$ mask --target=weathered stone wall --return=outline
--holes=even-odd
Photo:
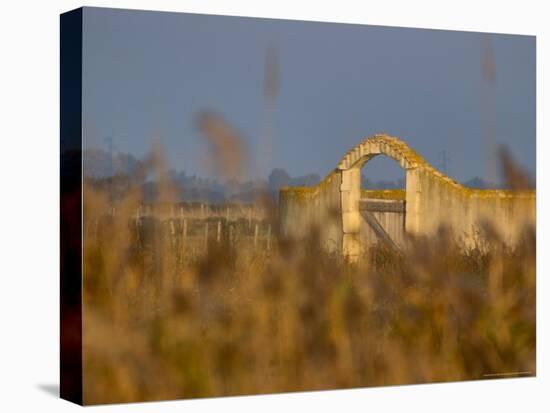
[[[516,243],[518,237],[527,225],[535,225],[536,213],[536,198],[535,191],[487,190],[465,188],[441,174],[435,174],[432,170],[421,168],[417,171],[417,180],[415,190],[411,192],[410,202],[416,203],[416,221],[408,230],[413,233],[427,235],[433,234],[441,225],[445,225],[453,229],[454,233],[468,245],[475,243],[476,235],[482,225],[489,224],[507,244],[512,245]]]
[[[340,199],[340,171],[332,171],[319,185],[312,187],[285,187],[280,190],[279,199],[279,215],[281,234],[286,237],[297,238],[303,238],[317,230],[319,238],[328,250],[337,251],[341,249],[342,233]]]
[[[535,225],[536,211],[536,191],[484,190],[467,188],[438,171],[401,140],[385,135],[376,135],[363,141],[345,155],[336,168],[317,187],[283,188],[280,194],[280,218],[282,233],[287,236],[302,238],[313,228],[318,228],[320,239],[331,249],[336,249],[351,257],[360,254],[362,244],[372,238],[359,212],[359,199],[367,197],[393,199],[406,199],[405,228],[407,233],[418,235],[432,235],[443,225],[449,227],[465,245],[474,245],[477,233],[483,224],[490,224],[507,244],[514,245],[526,225]],[[360,187],[360,170],[372,157],[383,154],[396,160],[406,172],[406,187],[404,191],[362,191]],[[396,215],[395,222],[387,222],[388,229],[400,224]],[[381,220],[391,218],[378,214]],[[394,237],[399,233],[396,228]]]

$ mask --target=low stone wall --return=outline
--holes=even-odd
[[[442,226],[449,227],[466,246],[474,245],[480,228],[486,224],[491,225],[501,238],[510,245],[515,244],[526,226],[534,226],[536,218],[536,191],[487,190],[466,188],[434,168],[404,142],[396,138],[385,135],[376,135],[363,141],[345,155],[336,168],[318,186],[282,188],[280,192],[280,224],[283,235],[296,238],[304,237],[312,230],[317,230],[322,243],[332,250],[337,249],[349,257],[360,254],[362,238],[364,243],[366,229],[359,210],[360,198],[394,199],[405,200],[405,228],[407,233],[417,235],[432,235]],[[373,156],[386,155],[397,161],[406,172],[406,188],[402,190],[360,190],[360,170]]]
[[[437,174],[428,169],[421,168],[414,172],[417,178],[415,190],[411,192],[411,203],[415,202],[415,222],[408,230],[417,234],[429,235],[434,233],[442,224],[449,227],[468,245],[475,243],[477,233],[482,225],[490,225],[506,243],[511,245],[515,244],[522,231],[529,225],[535,226],[536,214],[536,191],[487,190],[467,188],[453,181],[441,174]],[[406,219],[413,219],[412,215]]]
[[[330,251],[341,250],[342,234],[340,199],[340,172],[335,170],[328,175],[323,181],[316,186],[310,187],[285,187],[280,190],[279,199],[279,217],[281,234],[286,237],[297,238],[304,238],[315,231],[325,247]]]

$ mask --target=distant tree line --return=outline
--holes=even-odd
[[[223,182],[210,178],[205,178],[195,175],[189,175],[184,171],[168,169],[168,177],[171,184],[175,189],[178,201],[219,203],[228,202],[250,202],[261,197],[269,196],[276,201],[280,188],[288,186],[313,186],[319,183],[321,179],[320,175],[315,173],[292,177],[284,168],[274,168],[266,179],[248,180],[241,182],[234,180]],[[144,199],[148,202],[155,202],[158,198],[158,187],[154,176],[139,176],[143,161],[128,153],[117,153],[112,156],[103,150],[99,149],[88,149],[83,152],[83,168],[86,182],[98,188],[109,190],[114,198],[122,196],[131,186],[140,185]],[[374,180],[362,175],[362,189],[392,189],[405,188],[405,180],[401,178],[397,180]],[[476,188],[496,188],[496,185],[489,183],[477,176],[463,183],[465,186]]]

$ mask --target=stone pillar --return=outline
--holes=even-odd
[[[341,172],[341,180],[340,191],[342,214],[342,228],[343,234],[342,249],[344,256],[352,262],[357,260],[361,250],[360,235],[360,229],[361,217],[359,211],[360,187],[361,182],[360,167],[355,167]]]
[[[420,172],[418,168],[406,169],[406,204],[405,227],[406,232],[413,235],[418,235],[420,232],[420,225],[421,213],[420,209],[421,205],[421,195]]]

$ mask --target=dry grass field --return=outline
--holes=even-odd
[[[324,252],[318,244],[315,229],[304,243],[277,236],[275,226],[271,244],[254,245],[251,236],[196,238],[181,238],[182,226],[153,221],[148,225],[137,225],[135,216],[140,204],[140,193],[131,190],[116,202],[116,214],[110,216],[109,194],[84,185],[84,400],[87,404],[314,390],[525,376],[535,375],[535,229],[526,229],[523,242],[512,251],[488,227],[480,232],[477,248],[462,250],[443,228],[434,239],[411,239],[399,255],[380,247],[366,251],[357,264],[348,264],[339,256]],[[247,222],[235,222],[235,234],[246,232]],[[159,188],[170,199],[169,184]],[[269,212],[263,224],[271,222]]]

